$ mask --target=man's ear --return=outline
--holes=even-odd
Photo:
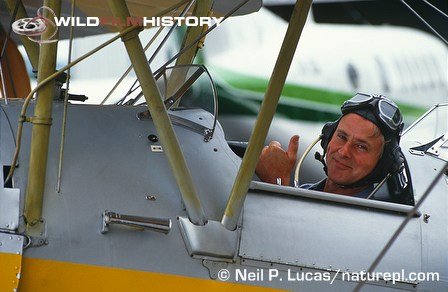
[[[392,173],[396,173],[400,171],[404,165],[405,158],[399,145],[397,144],[395,144],[392,149],[391,152],[391,160],[393,161],[390,167],[390,170],[388,170]]]
[[[323,126],[321,134],[322,134],[321,145],[323,149],[325,155],[329,142],[335,131],[339,123],[340,119],[339,119],[336,121],[327,123]]]

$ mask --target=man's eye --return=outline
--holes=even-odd
[[[347,137],[345,135],[341,134],[337,134],[337,138],[341,140],[346,141],[347,139]]]
[[[368,150],[368,147],[366,145],[362,144],[358,144],[356,145],[359,150],[366,151]]]

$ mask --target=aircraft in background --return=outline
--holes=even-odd
[[[315,22],[310,13],[284,88],[278,108],[278,113],[293,119],[326,121],[332,118],[331,114],[339,114],[339,106],[356,92],[373,92],[388,96],[398,104],[409,121],[414,120],[427,106],[448,101],[448,47],[436,37],[430,34],[413,28],[388,25],[324,24]],[[245,98],[252,102],[261,101],[279,50],[282,36],[286,30],[287,22],[266,8],[262,8],[257,14],[231,19],[219,30],[212,32],[208,37],[209,42],[203,51],[204,61],[213,73],[218,84],[224,88],[229,86],[233,89],[228,95],[238,96],[243,105]],[[225,112],[231,114],[231,109],[225,108]]]

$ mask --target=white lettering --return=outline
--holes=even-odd
[[[166,16],[161,18],[161,24],[159,25],[164,26],[173,26],[175,22],[172,17]],[[182,18],[180,17],[174,17],[174,19],[178,18]]]
[[[163,16],[161,17],[142,17],[141,19],[128,21],[128,24],[148,26],[148,25],[155,26],[173,26],[177,22],[178,25],[195,26],[211,26],[214,24],[219,25],[223,21],[224,17],[197,17],[193,16],[185,17],[181,17]],[[87,18],[87,26],[97,26],[98,24],[103,25],[108,24],[105,19],[110,20],[106,17],[92,17],[91,19]],[[71,22],[73,26],[75,21],[77,26],[85,26],[86,24],[79,19],[71,19],[68,17],[58,19],[58,24],[62,24],[66,26]],[[120,23],[112,22],[112,25],[117,25]]]
[[[147,18],[149,17],[144,17],[143,20],[143,26],[147,26],[149,25],[154,26],[158,26],[161,24],[156,21],[160,20],[159,18],[153,17]]]
[[[237,281],[241,280],[242,281],[246,281],[247,277],[247,272],[244,268],[244,270],[236,269],[235,272],[236,272],[235,275],[235,280]]]
[[[61,26],[61,25],[65,26],[69,26],[71,21],[71,17],[56,17],[54,18],[56,26]]]
[[[183,19],[184,21],[184,17],[172,17],[173,25],[174,23],[174,21],[179,22],[178,24],[180,25],[184,24],[182,22]]]
[[[56,17],[54,18],[56,26],[77,26],[81,27],[90,26],[98,26],[100,23],[100,19],[97,17],[87,17],[85,21],[80,17]]]
[[[211,17],[217,25],[218,27],[220,24],[224,19],[224,17]]]
[[[99,18],[97,17],[87,17],[87,26],[99,26]]]
[[[368,273],[364,271],[357,272],[346,272],[342,273],[342,281],[364,281],[368,282],[383,281],[390,281],[394,284],[401,281],[415,281],[419,282],[428,281],[439,281],[439,273],[435,272],[411,272],[406,275],[404,269],[399,272],[376,272]]]
[[[186,17],[185,20],[185,24],[188,26],[197,26],[199,25],[199,21],[197,17]]]
[[[212,19],[208,17],[200,17],[200,25],[202,26],[206,25],[207,26],[211,26],[212,24]]]
[[[81,26],[79,27],[85,26],[87,26],[85,25],[87,24],[82,22],[80,17],[73,17],[72,22],[72,26],[73,24],[73,19],[74,21],[76,26]]]
[[[269,281],[272,281],[273,278],[277,278],[279,274],[279,271],[276,269],[269,269]]]
[[[287,277],[288,281],[297,281],[297,274],[299,273],[295,272],[295,277],[292,276],[291,272],[292,271],[288,269],[287,273],[288,279]]]
[[[254,272],[249,272],[245,269],[241,270],[240,269],[236,269],[235,272],[236,272],[235,276],[235,280],[237,281],[241,280],[242,281],[248,281],[252,282],[257,281],[263,281],[264,279],[264,273],[263,269],[256,269],[256,271]]]

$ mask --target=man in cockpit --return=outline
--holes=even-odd
[[[373,184],[382,180],[390,173],[396,173],[401,169],[404,159],[399,145],[400,135],[404,125],[400,111],[396,104],[384,96],[359,93],[349,100],[345,101],[341,107],[342,114],[340,118],[334,122],[328,123],[323,127],[321,144],[324,151],[319,160],[323,163],[327,178],[314,184],[306,184],[301,186],[302,188],[365,198],[373,191]],[[273,141],[262,150],[255,172],[262,181],[277,184],[280,180],[283,185],[290,185],[290,178],[296,162],[299,138],[296,134],[290,140],[287,151],[283,150],[279,142]]]

